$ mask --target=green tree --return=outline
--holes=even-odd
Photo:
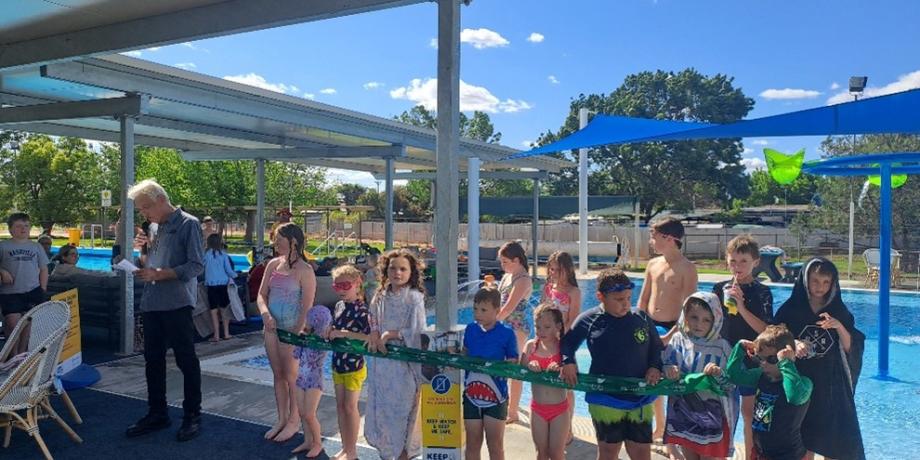
[[[357,205],[360,198],[369,191],[369,189],[357,184],[339,184],[332,188],[332,191],[336,197],[340,196],[343,198],[346,205]]]
[[[96,213],[98,209],[99,190],[92,185],[98,182],[100,170],[96,155],[89,149],[84,141],[74,138],[59,138],[55,140],[45,135],[32,135],[16,139],[21,142],[18,150],[7,148],[0,150],[0,182],[8,186],[0,190],[0,200],[30,214],[34,223],[38,224],[48,233],[55,223],[74,224]]]
[[[694,204],[717,204],[728,207],[732,198],[745,198],[748,194],[748,179],[740,162],[742,149],[740,139],[647,143],[595,148],[589,150],[591,169],[588,186],[590,194],[625,194],[637,196],[640,200],[641,209],[646,221],[667,208],[686,209]],[[733,85],[733,78],[725,75],[704,76],[692,68],[677,72],[644,72],[627,76],[622,85],[610,94],[579,95],[570,105],[570,112],[559,131],[544,133],[536,144],[543,145],[565,137],[578,129],[578,110],[583,107],[597,113],[666,120],[727,123],[741,119],[752,109],[754,101]],[[574,194],[577,190],[577,172],[573,169],[553,176],[546,186],[554,194]],[[571,152],[557,154],[564,158],[573,159]]]
[[[502,134],[496,131],[488,114],[480,111],[474,111],[471,117],[461,112],[460,117],[460,136],[489,143],[497,143],[501,141]],[[522,195],[529,195],[532,190],[532,182],[528,180],[500,180],[480,179],[480,194],[484,197],[496,197]],[[399,121],[416,126],[432,129],[437,129],[437,118],[435,112],[427,110],[424,106],[419,105],[393,118]],[[429,203],[431,190],[416,183],[425,182],[427,185],[428,181],[413,181],[408,184],[410,194],[414,194],[414,200],[420,203]],[[468,189],[465,179],[461,179],[459,192],[461,199],[466,195]],[[424,214],[428,214],[431,210],[426,209]]]
[[[818,192],[819,185],[825,178],[808,174],[801,174],[793,183],[784,186],[777,183],[766,170],[756,170],[750,174],[750,194],[744,201],[744,206],[762,206],[780,203],[797,204],[809,204]]]

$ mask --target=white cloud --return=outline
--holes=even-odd
[[[752,145],[765,146],[770,144],[770,142],[766,140],[762,139],[751,141]]]
[[[501,47],[509,45],[509,41],[496,32],[485,28],[481,28],[479,29],[462,29],[460,39],[461,43],[468,43],[477,49],[481,49],[495,47]]]
[[[430,47],[434,49],[438,49],[438,39],[436,38],[431,38],[429,42],[429,47]]]
[[[197,67],[195,63],[189,62],[185,63],[178,63],[174,65],[175,67],[184,69],[189,70],[194,69]]]
[[[377,89],[381,87],[385,86],[385,84],[380,82],[375,81],[371,81],[364,84],[363,87],[366,90],[370,90]]]
[[[766,165],[765,161],[759,158],[745,158],[741,160],[741,164],[745,167],[745,171],[749,174],[753,172],[753,171],[766,169]]]
[[[460,80],[460,110],[465,112],[472,111],[481,111],[491,113],[512,113],[530,109],[534,106],[523,100],[506,99],[503,101],[491,93],[487,88],[472,85]],[[423,81],[417,78],[412,80],[408,86],[396,88],[390,91],[390,96],[394,99],[405,99],[424,106],[427,110],[437,110],[437,79],[429,78]]]
[[[340,184],[345,183],[356,184],[374,190],[380,189],[381,193],[386,186],[381,182],[376,181],[371,173],[360,171],[354,171],[335,168],[323,168],[326,174],[326,178],[331,182]],[[395,186],[404,186],[408,182],[405,180],[393,180]]]
[[[227,80],[260,88],[284,94],[296,94],[300,91],[296,86],[283,83],[273,83],[269,82],[262,76],[255,73],[249,73],[244,75],[228,76],[222,77]]]
[[[862,94],[861,98],[875,97],[904,91],[912,89],[920,88],[920,70],[918,70],[907,74],[899,76],[896,81],[881,87],[867,87]],[[853,97],[849,92],[845,91],[836,94],[828,99],[827,104],[830,105],[852,101]]]
[[[521,145],[523,148],[530,149],[532,148],[534,141],[530,140],[525,140],[521,142]]]
[[[817,97],[823,93],[813,90],[785,88],[786,89],[768,89],[760,93],[761,97],[768,100],[783,100],[806,99],[812,99]]]
[[[536,43],[540,43],[544,41],[545,37],[545,36],[539,33],[535,32],[533,32],[527,37],[527,41],[529,42]]]
[[[830,86],[830,90],[836,90],[840,88],[840,86],[837,82],[833,82]]]
[[[745,147],[743,150],[742,154],[745,155],[749,155],[754,153],[754,150],[750,148]]]
[[[304,98],[312,100],[315,99],[315,94],[311,93],[304,93],[303,96]]]
[[[322,94],[329,95],[333,95],[337,94],[337,90],[334,88],[325,88],[318,91]]]
[[[547,77],[549,82],[553,84],[558,84],[560,83],[556,76],[552,75],[550,75]]]
[[[124,52],[120,54],[136,58],[141,58],[144,53],[155,52],[159,51],[163,47],[152,47],[141,50],[136,50]]]

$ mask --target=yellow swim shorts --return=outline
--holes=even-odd
[[[333,378],[333,383],[336,385],[343,385],[347,391],[361,391],[363,384],[367,377],[367,369],[364,365],[360,370],[354,372],[344,373],[332,372]]]

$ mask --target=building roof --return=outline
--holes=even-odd
[[[0,102],[5,106],[32,106],[72,101],[109,101],[135,94],[143,98],[144,113],[135,121],[136,144],[181,149],[187,159],[204,160],[263,158],[297,162],[320,166],[381,173],[385,172],[385,159],[377,153],[396,154],[395,168],[401,170],[435,170],[436,131],[301,98],[274,92],[218,78],[122,55],[94,58],[0,71]],[[119,140],[119,121],[112,116],[102,117],[54,119],[52,105],[50,115],[45,114],[43,121],[27,122],[28,118],[0,118],[0,128],[115,142]],[[467,157],[476,156],[482,160],[482,169],[531,169],[555,172],[564,167],[573,166],[571,162],[548,157],[518,160],[499,161],[519,151],[508,147],[463,138],[460,142],[460,169],[465,170]]]

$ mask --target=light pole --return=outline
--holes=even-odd
[[[851,178],[850,183],[849,223],[848,232],[849,239],[848,246],[848,262],[847,269],[848,279],[852,279],[852,272],[854,245],[854,228],[855,206],[853,188],[853,183]],[[859,95],[864,91],[868,78],[864,76],[854,76],[849,78],[849,92],[854,96],[854,102],[858,100]],[[855,155],[856,151],[856,135],[854,132],[853,136],[852,149],[851,153]]]

